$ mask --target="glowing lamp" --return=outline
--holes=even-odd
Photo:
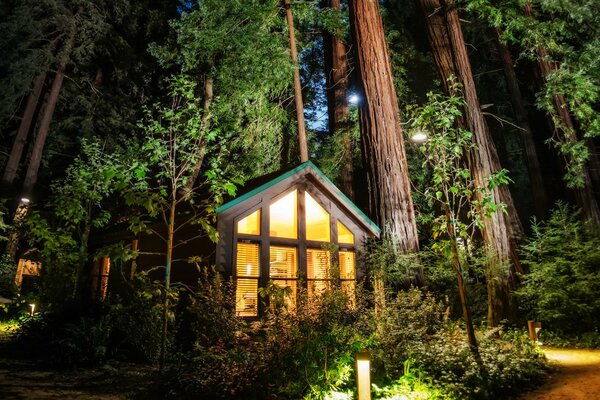
[[[358,95],[356,94],[351,94],[348,99],[349,103],[354,105],[358,104],[360,99]]]
[[[29,304],[30,310],[30,316],[33,316],[34,314],[36,305],[34,303],[30,303],[32,304]]]
[[[418,129],[411,137],[411,141],[418,144],[425,143],[423,142],[427,141],[428,137],[427,133],[423,130],[422,129]]]
[[[370,358],[368,352],[359,352],[356,356],[357,385],[358,400],[371,400],[371,393],[370,370]]]
[[[30,199],[26,197],[22,197],[20,200],[23,204],[27,204],[30,203]]]

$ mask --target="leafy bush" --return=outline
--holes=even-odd
[[[384,400],[395,400],[399,399],[410,400],[451,400],[455,398],[438,387],[433,384],[431,379],[419,368],[412,367],[414,359],[407,359],[403,365],[403,374],[400,378],[381,388],[374,384],[375,394],[375,399]]]
[[[542,320],[546,329],[572,334],[590,331],[597,331],[600,327],[600,251],[600,235],[589,230],[581,221],[580,213],[574,211],[565,204],[559,203],[547,222],[539,223],[534,220],[532,235],[523,247],[522,256],[523,264],[529,268],[529,273],[523,276],[523,284],[516,292],[529,319]]]
[[[146,273],[138,273],[135,278],[119,295],[109,299],[110,315],[110,320],[113,330],[111,346],[123,357],[124,356],[131,360],[146,361],[153,363],[158,361],[160,350],[162,322],[162,302],[161,285],[150,282]]]
[[[61,312],[38,313],[31,317],[24,318],[17,329],[15,337],[15,346],[21,354],[43,359],[53,364],[64,366],[89,365],[104,362],[108,354],[108,345],[111,326],[106,316],[86,317],[79,316],[74,312],[65,310]]]
[[[527,335],[514,333],[507,335],[501,340],[496,338],[497,331],[486,332],[485,336],[479,338],[479,350],[482,361],[481,367],[470,350],[466,341],[464,332],[457,327],[450,327],[439,332],[425,345],[414,349],[413,356],[421,367],[432,377],[433,381],[447,392],[461,399],[494,399],[507,394],[511,394],[539,380],[546,372],[546,363],[543,354],[532,344]]]
[[[446,396],[464,399],[492,399],[503,394],[510,394],[517,389],[533,382],[545,374],[545,358],[532,344],[527,335],[512,332],[498,339],[498,330],[489,331],[479,335],[478,342],[482,362],[480,366],[468,345],[465,331],[453,322],[447,320],[444,308],[431,294],[418,289],[398,293],[395,298],[387,301],[386,306],[380,317],[377,339],[378,349],[375,356],[384,362],[386,379],[380,379],[384,382],[406,373],[403,364],[410,359],[420,372],[431,378],[431,384]],[[398,390],[408,390],[407,382],[397,382]]]

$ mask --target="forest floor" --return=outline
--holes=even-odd
[[[104,367],[58,370],[53,366],[39,363],[33,360],[17,359],[0,355],[0,400],[105,400],[152,399],[152,382],[156,377],[156,369],[142,365],[127,363],[115,363]],[[567,400],[600,399],[600,350],[560,349],[545,349],[546,356],[557,368],[541,386],[521,396],[519,400]]]
[[[600,399],[600,350],[574,349],[555,349],[549,348],[544,350],[549,361],[557,368],[542,385],[520,397],[519,400],[583,400]]]

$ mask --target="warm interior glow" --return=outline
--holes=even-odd
[[[270,278],[296,278],[297,264],[297,251],[295,247],[271,246],[270,249]]]
[[[239,277],[259,277],[259,245],[255,243],[238,243],[237,247],[236,262],[236,275]]]
[[[329,215],[308,192],[305,192],[306,234],[306,239],[309,240],[329,242],[330,240],[330,217]]]
[[[237,224],[237,233],[242,234],[256,235],[260,235],[260,208],[254,212],[241,220]]]
[[[288,238],[297,239],[297,190],[294,190],[270,205],[270,236],[275,237]]]
[[[337,221],[338,237],[338,243],[347,244],[354,244],[354,236],[352,232],[344,225],[339,221]]]
[[[239,316],[250,317],[258,315],[258,279],[242,279],[238,278],[236,281],[236,314]]]
[[[355,261],[354,252],[350,251],[339,251],[340,279],[355,279]]]
[[[317,295],[330,288],[331,282],[331,261],[330,254],[327,250],[311,249],[307,249],[307,268],[308,288],[309,298]]]
[[[236,314],[240,316],[258,316],[258,278],[260,274],[260,263],[259,252],[260,248],[258,244],[254,243],[237,243],[236,262]]]
[[[292,310],[295,308],[297,288],[297,283],[295,279],[297,276],[297,250],[295,247],[275,246],[270,246],[270,278],[272,278],[274,284],[281,288],[289,287],[291,289],[291,293],[284,299],[285,304],[288,310]]]

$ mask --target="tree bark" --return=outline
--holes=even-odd
[[[60,59],[50,91],[47,102],[46,102],[39,125],[38,131],[34,141],[32,151],[23,185],[23,194],[30,195],[37,180],[39,168],[46,139],[48,135],[50,126],[55,109],[62,86],[66,67],[74,44],[78,20],[84,8],[80,7],[74,16],[73,25],[63,46],[63,53]]]
[[[594,193],[591,174],[587,164],[582,167],[582,174],[583,186],[574,189],[575,198],[582,212],[585,219],[598,229],[600,229],[600,207]],[[568,104],[564,96],[560,94],[554,94],[553,97],[554,108],[557,116],[563,128],[557,127],[553,121],[554,129],[567,141],[573,143],[578,141],[575,124],[569,110]],[[556,63],[550,60],[546,49],[542,47],[537,49],[538,67],[543,83],[545,83],[549,75],[557,69]],[[533,12],[531,3],[526,2],[524,12],[526,16],[533,18]],[[567,156],[566,163],[570,162]]]
[[[329,131],[330,135],[341,135],[342,139],[343,151],[341,168],[340,173],[340,189],[352,200],[354,200],[353,178],[353,146],[348,119],[348,87],[350,70],[347,58],[347,52],[345,44],[335,34],[325,31],[323,36],[324,38],[324,46],[326,70],[326,90],[327,94]],[[329,7],[335,10],[340,10],[340,0],[329,0]]]
[[[8,187],[14,183],[20,162],[34,116],[48,71],[49,65],[47,62],[42,68],[34,81],[34,85],[32,91],[29,95],[27,101],[11,150],[4,172],[2,179],[3,186]]]
[[[472,132],[476,147],[467,157],[469,168],[477,186],[488,187],[487,178],[501,169],[496,149],[480,107],[471,68],[457,11],[453,0],[418,0],[425,16],[429,41],[436,65],[447,92],[451,91],[449,78],[455,77],[462,86],[462,93],[466,104],[463,117],[459,123]],[[507,205],[508,214],[498,211],[483,220],[482,236],[485,244],[493,254],[488,269],[488,324],[495,327],[502,319],[513,318],[517,308],[513,301],[496,302],[495,293],[503,292],[507,299],[515,276],[510,273],[498,273],[509,262],[517,272],[523,272],[518,256],[517,242],[522,236],[522,227],[515,208],[511,194],[506,184],[491,190],[492,199],[496,204],[503,203]]]
[[[304,117],[304,111],[302,95],[302,89],[300,79],[300,73],[299,69],[294,26],[293,17],[291,7],[291,0],[284,0],[284,5],[286,12],[286,16],[288,27],[290,46],[290,51],[294,69],[294,95],[298,128],[298,139],[300,155],[300,160],[302,163],[308,161],[308,148]]]
[[[538,217],[542,218],[546,216],[549,209],[549,205],[543,181],[543,175],[538,156],[534,139],[520,87],[514,68],[512,56],[507,46],[500,39],[500,33],[498,29],[495,30],[496,43],[503,65],[506,80],[510,96],[516,123],[522,130],[521,134],[522,142],[525,153],[535,210]]]
[[[363,154],[367,174],[369,202],[369,212],[374,219],[395,242],[398,250],[404,253],[416,253],[419,249],[418,238],[402,130],[395,88],[378,2],[371,0],[351,0],[350,5],[350,21],[363,97],[359,110],[359,116]]]

